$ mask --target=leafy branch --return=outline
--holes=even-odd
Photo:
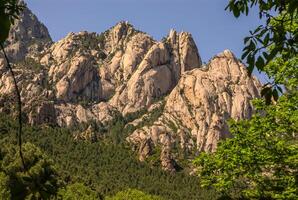
[[[265,19],[265,25],[258,26],[254,31],[250,31],[250,36],[244,38],[244,43],[245,45],[241,59],[245,60],[248,65],[248,73],[251,74],[255,68],[260,72],[267,72],[265,67],[277,57],[283,57],[283,59],[289,59],[296,55],[298,50],[298,28],[297,24],[298,10],[298,0],[230,0],[225,10],[230,10],[237,19],[242,14],[248,15],[249,11],[252,7],[257,7],[259,10],[259,19]],[[271,77],[274,81],[265,85],[261,93],[265,98],[267,103],[270,103],[273,98],[276,101],[279,96],[278,93],[284,93],[280,88],[280,85],[276,82],[275,77]],[[276,16],[273,16],[272,13],[276,13]]]

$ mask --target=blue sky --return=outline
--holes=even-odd
[[[251,30],[261,23],[258,17],[257,10],[253,9],[249,16],[245,16],[235,19],[232,14],[224,10],[228,0],[25,0],[29,7],[48,28],[51,35],[55,41],[65,37],[67,33],[85,30],[92,32],[102,32],[114,25],[121,20],[128,21],[138,29],[146,32],[158,40],[167,35],[172,27],[178,31],[186,31],[192,33],[198,47],[202,60],[206,62],[213,56],[225,49],[229,49],[233,51],[237,57],[241,57],[241,53],[243,48],[243,38],[249,34],[249,30]]]

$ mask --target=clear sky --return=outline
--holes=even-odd
[[[253,10],[248,17],[243,16],[236,20],[232,14],[224,10],[229,0],[25,0],[29,7],[48,28],[51,35],[55,41],[65,37],[67,33],[84,30],[92,32],[102,32],[114,25],[120,21],[128,21],[140,30],[146,32],[158,40],[167,35],[172,27],[178,31],[186,31],[192,33],[197,45],[203,61],[207,62],[211,57],[225,49],[229,49],[233,51],[237,57],[241,57],[241,53],[244,46],[243,42],[243,38],[249,34],[249,30],[251,30],[261,23],[258,17],[257,10]]]

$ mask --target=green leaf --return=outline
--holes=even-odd
[[[245,12],[246,16],[248,16],[249,10],[247,5],[245,5]]]
[[[266,60],[268,59],[268,53],[267,52],[263,52],[263,55]]]
[[[251,40],[249,45],[248,48],[248,49],[252,51],[256,49],[256,46],[254,42],[252,41],[254,40]]]
[[[250,37],[245,37],[244,40],[244,44],[245,44],[249,41]]]
[[[253,33],[254,34],[260,31],[263,26],[261,25],[257,27]]]
[[[11,25],[9,18],[7,15],[0,15],[0,43],[3,43],[8,37]]]
[[[271,102],[272,96],[272,90],[271,90],[264,95],[266,105],[270,105],[272,101]]]
[[[281,87],[280,86],[276,86],[276,87],[280,93],[283,93],[283,91]]]
[[[267,57],[266,60],[267,58],[267,63],[271,61],[277,54],[279,50],[277,49],[279,48],[274,48]]]
[[[274,89],[272,92],[273,99],[276,101],[277,101],[279,97],[277,89]]]
[[[264,58],[263,60],[262,56],[259,56],[257,60],[256,65],[257,69],[261,71],[262,70],[263,70],[265,63],[264,62]]]
[[[238,8],[236,7],[234,7],[233,12],[234,15],[237,19],[240,15],[240,12]]]
[[[263,29],[258,35],[260,37],[261,37],[267,32],[269,31],[267,29]]]
[[[250,51],[245,51],[242,55],[241,57],[242,61],[246,56],[247,58],[247,54],[248,55]]]
[[[268,44],[270,37],[270,33],[267,33],[264,39],[263,43],[264,45],[268,45]]]
[[[254,67],[253,65],[249,65],[247,68],[249,76],[252,74]]]
[[[289,4],[288,9],[288,13],[292,14],[293,12],[294,14],[295,10],[298,10],[298,4],[297,0],[292,0]]]
[[[248,68],[247,67],[248,71],[249,77],[251,75],[254,69],[255,58],[253,54],[249,54],[247,58]]]
[[[267,87],[269,86],[265,87],[261,90],[261,96],[263,96],[263,97],[269,93],[271,92],[271,87]]]

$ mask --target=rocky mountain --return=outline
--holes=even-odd
[[[190,156],[197,151],[215,151],[218,141],[230,136],[227,124],[227,119],[243,119],[251,117],[253,110],[250,100],[259,96],[260,83],[254,78],[248,76],[244,64],[243,66],[228,49],[213,58],[208,65],[185,72],[176,86],[165,99],[164,107],[162,109],[162,114],[152,123],[141,127],[135,130],[126,140],[139,147],[140,160],[144,160],[154,153],[153,147],[160,147],[161,164],[163,168],[171,171],[175,171],[175,160],[179,158],[179,154],[183,153],[184,159]],[[137,120],[131,123],[136,126],[142,122],[142,120]]]
[[[33,57],[45,48],[52,44],[52,40],[47,29],[37,18],[26,6],[20,16],[20,19],[16,21],[10,31],[8,39],[6,43],[6,51],[10,58],[16,61],[23,60],[28,53],[32,57]]]
[[[160,160],[161,165],[165,170],[175,171],[179,166],[176,162],[183,155],[183,159],[187,159],[196,152],[203,151],[215,151],[218,140],[229,137],[226,121],[231,118],[236,119],[249,118],[253,111],[250,100],[259,96],[260,83],[253,77],[249,77],[244,65],[228,50],[215,56],[208,64],[203,65],[195,43],[190,33],[185,32],[177,33],[174,29],[161,41],[157,41],[147,34],[136,29],[127,22],[121,22],[102,33],[92,33],[88,32],[70,33],[64,38],[56,42],[52,41],[47,29],[27,7],[10,32],[10,36],[6,44],[6,50],[14,66],[24,105],[24,111],[27,122],[31,124],[41,124],[48,123],[59,126],[72,126],[83,123],[93,122],[105,125],[119,115],[126,116],[136,113],[143,113],[127,125],[133,131],[125,138],[139,154],[139,160],[147,160],[155,156]],[[14,88],[2,54],[0,54],[0,112],[13,113],[14,107]],[[89,134],[93,130],[89,127],[84,133]]]

